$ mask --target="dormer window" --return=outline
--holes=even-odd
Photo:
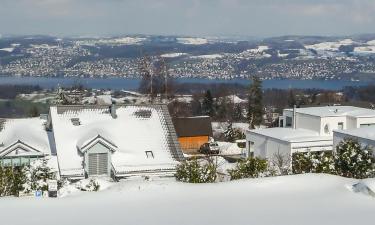
[[[134,113],[135,117],[139,118],[148,119],[150,118],[152,114],[151,110],[139,110],[135,112]]]
[[[329,124],[326,124],[324,128],[324,130],[325,134],[329,134],[330,132]]]
[[[148,158],[154,158],[153,152],[151,151],[145,151],[147,159]]]
[[[74,126],[78,126],[81,125],[80,119],[78,118],[72,118],[71,121]]]

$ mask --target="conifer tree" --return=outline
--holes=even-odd
[[[213,117],[214,115],[214,103],[212,95],[210,91],[211,90],[207,90],[204,97],[202,105],[202,108],[203,114],[208,116]]]
[[[255,128],[255,126],[259,126],[262,122],[263,118],[263,111],[262,94],[263,96],[262,89],[262,83],[261,81],[258,77],[254,76],[253,79],[249,89],[248,104],[248,112],[247,116],[250,128]]]

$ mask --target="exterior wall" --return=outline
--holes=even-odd
[[[296,115],[296,128],[299,129],[299,128],[304,129],[312,130],[318,132],[320,132],[321,128],[320,123],[321,125],[321,119],[322,118],[309,115],[298,113]]]
[[[87,175],[88,173],[88,168],[89,154],[96,153],[108,153],[108,173],[106,174],[110,175],[111,167],[112,167],[111,160],[111,153],[109,149],[102,144],[101,143],[97,143],[94,145],[89,149],[85,152],[84,157],[84,169]]]
[[[306,152],[325,151],[332,151],[332,140],[321,140],[317,141],[304,142],[296,143],[292,143],[291,146],[292,150],[292,154],[296,152]]]
[[[249,152],[252,152],[254,157],[264,158],[268,158],[269,159],[273,157],[275,153],[279,153],[284,155],[286,154],[290,154],[291,151],[290,144],[287,142],[267,137],[253,133],[248,131],[246,137],[246,142],[247,140],[246,146],[248,154],[246,155],[249,156]],[[253,144],[250,149],[250,143],[254,143]]]
[[[333,130],[337,130],[338,129],[338,125],[339,123],[343,123],[344,130],[345,129],[347,129],[347,121],[346,117],[323,117],[325,118],[321,118],[320,131],[320,135],[325,136],[333,136]],[[329,128],[329,132],[327,133],[325,132],[325,128],[327,124]]]
[[[201,146],[209,141],[209,136],[197,136],[195,137],[179,137],[178,140],[180,144],[181,148],[184,153],[197,153],[197,152]]]
[[[357,119],[353,117],[347,117],[347,120],[346,129],[353,129],[357,128]]]
[[[375,118],[357,118],[356,121],[356,127],[354,128],[360,128],[361,124],[374,124],[375,126]]]

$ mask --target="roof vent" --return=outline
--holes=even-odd
[[[80,119],[78,118],[72,118],[71,121],[74,126],[78,126],[81,125]]]
[[[151,110],[139,110],[135,112],[134,113],[135,117],[139,118],[143,118],[146,119],[150,118],[152,114]]]
[[[335,108],[334,113],[338,113],[338,109],[336,109]]]

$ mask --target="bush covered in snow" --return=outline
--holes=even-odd
[[[374,160],[372,154],[372,150],[368,148],[362,148],[358,141],[350,139],[346,139],[348,140],[343,141],[337,146],[335,154],[335,166],[337,174],[341,176],[360,179],[366,178],[374,176],[375,172],[374,167]]]
[[[13,167],[15,168],[8,167],[6,168],[0,167],[0,196],[11,196],[9,195],[18,196],[21,194],[27,194],[37,190],[44,191],[48,191],[48,180],[56,179],[56,174],[47,166],[48,160],[46,159],[42,159],[34,162],[31,166],[23,167]]]
[[[304,173],[325,173],[334,174],[346,177],[361,179],[371,177],[375,175],[374,165],[374,161],[371,150],[367,148],[362,148],[358,141],[350,139],[348,139],[341,142],[337,147],[335,152],[318,152],[296,153],[293,154],[293,162],[292,160],[293,173],[297,174]]]
[[[5,168],[0,166],[0,196],[19,196],[20,193],[25,190],[24,185],[27,180],[26,173],[23,167],[12,168],[10,167]]]
[[[231,180],[241,179],[246,178],[254,178],[265,175],[267,171],[268,166],[267,164],[267,160],[258,158],[251,158],[251,157],[244,160],[239,161],[234,169],[228,170],[229,175],[230,173]]]
[[[216,181],[217,175],[217,165],[214,161],[210,159],[202,161],[199,161],[199,160],[195,158],[189,161],[186,161],[178,165],[176,169],[177,170],[175,176],[178,181],[186,182],[191,183],[212,183]]]
[[[25,168],[27,179],[25,185],[25,193],[29,193],[33,191],[39,190],[45,192],[43,191],[48,191],[48,180],[55,180],[56,178],[56,173],[53,171],[51,169],[47,164],[48,164],[48,159],[44,158],[34,162],[33,164],[28,167]]]
[[[309,173],[324,173],[335,174],[334,157],[332,153],[333,152],[308,152],[304,153],[300,152],[298,153],[294,153],[292,159],[292,170],[294,174]]]
[[[100,186],[99,182],[94,179],[89,179],[91,180],[83,180],[79,181],[76,185],[76,188],[82,191],[87,191],[91,192],[96,191],[94,192],[99,191],[100,187]]]
[[[244,133],[238,128],[233,128],[233,127],[232,123],[229,123],[225,131],[224,132],[225,141],[230,142],[235,142],[237,140],[244,139],[246,138]]]

